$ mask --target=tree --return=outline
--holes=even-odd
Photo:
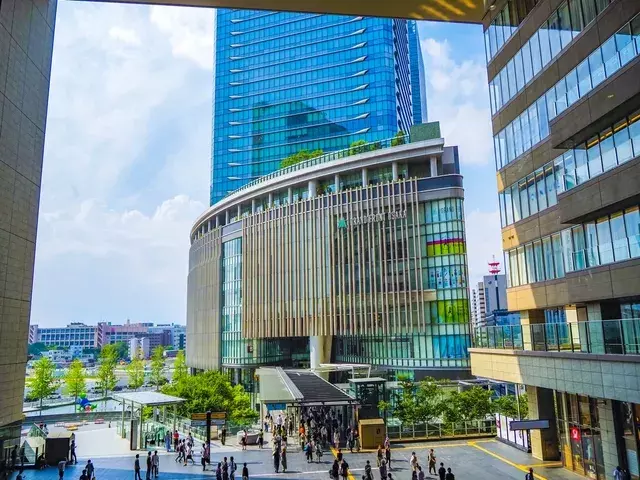
[[[482,420],[492,413],[493,409],[491,403],[491,391],[478,386],[475,386],[462,392],[454,391],[450,393],[444,405],[443,413],[445,421],[450,422],[462,422],[476,420]]]
[[[405,144],[405,136],[406,134],[402,131],[398,131],[394,137],[391,141],[391,146],[397,146]]]
[[[241,385],[232,386],[227,376],[217,371],[207,371],[194,375],[180,374],[176,380],[175,372],[172,383],[164,385],[161,389],[163,393],[184,398],[185,402],[177,407],[179,415],[188,417],[191,413],[211,411],[226,412],[229,420],[244,425],[249,425],[258,418],[259,414],[252,409],[250,397]]]
[[[358,140],[351,143],[349,149],[349,155],[353,155],[357,154],[362,153],[368,150],[366,144],[368,143],[364,140]]]
[[[414,424],[416,421],[416,404],[414,392],[415,386],[413,382],[407,378],[400,376],[398,382],[400,387],[399,391],[395,391],[393,394],[395,398],[395,407],[393,411],[394,416],[398,418],[402,424],[407,425]]]
[[[144,365],[143,360],[136,355],[131,361],[127,367],[128,383],[129,387],[135,390],[141,387],[144,383]]]
[[[81,360],[76,359],[71,362],[68,368],[63,379],[66,393],[74,397],[74,403],[77,403],[78,397],[86,393],[86,373]]]
[[[155,385],[158,391],[160,386],[165,382],[164,369],[165,365],[164,350],[163,346],[158,346],[152,351],[151,362],[151,383]]]
[[[43,399],[47,398],[57,391],[60,382],[55,377],[55,364],[47,357],[42,357],[34,363],[34,373],[29,382],[30,390],[30,396],[40,402],[40,411],[42,408]]]
[[[173,375],[172,376],[172,382],[178,382],[182,380],[188,376],[188,368],[186,364],[184,352],[183,350],[179,350],[175,358]]]
[[[117,379],[115,375],[115,371],[117,360],[117,351],[113,345],[105,345],[102,350],[100,356],[100,363],[97,372],[97,382],[96,384],[97,388],[103,392],[103,396],[106,397],[109,391],[113,390],[117,384]]]
[[[37,343],[29,344],[28,347],[28,354],[31,355],[41,355],[42,353],[43,352],[48,350],[48,348],[45,344],[40,342],[35,342]]]
[[[501,396],[492,402],[493,411],[511,418],[517,419],[518,417],[525,418],[528,416],[528,400],[525,392],[524,394],[519,395],[517,401],[515,395],[505,395]]]
[[[447,399],[443,385],[432,378],[426,378],[418,383],[415,394],[415,404],[416,402],[415,413],[416,421],[426,423],[434,422],[439,419],[444,409],[444,405]]]
[[[315,158],[323,154],[323,150],[319,149],[312,151],[306,150],[302,150],[294,154],[287,157],[281,161],[280,168],[285,168],[310,159]]]
[[[117,360],[122,360],[127,358],[128,357],[129,349],[128,344],[125,342],[120,341],[113,344],[114,347],[117,355]]]

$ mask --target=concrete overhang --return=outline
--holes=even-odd
[[[151,4],[164,5],[246,9],[292,11],[299,12],[356,15],[362,15],[376,17],[386,17],[469,23],[481,23],[485,10],[496,0],[397,0],[393,1],[377,0],[273,0],[96,0],[112,3]]]

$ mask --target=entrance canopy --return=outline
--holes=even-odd
[[[310,370],[285,370],[279,367],[257,369],[260,385],[260,396],[261,402],[271,404],[283,404],[295,406],[309,406],[324,405],[329,406],[350,405],[358,403],[356,399]]]
[[[167,395],[159,392],[151,391],[143,391],[139,392],[113,393],[112,398],[117,401],[122,403],[144,407],[149,406],[155,407],[160,406],[177,405],[183,403],[185,399],[178,397]]]

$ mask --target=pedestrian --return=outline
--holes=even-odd
[[[450,466],[448,469],[447,467],[447,473],[445,477],[445,480],[455,480],[455,477],[451,470]],[[531,468],[530,471],[531,475],[533,475],[533,471]]]
[[[171,450],[171,434],[167,429],[165,436],[165,448],[167,452],[170,452]]]
[[[135,458],[134,467],[134,480],[142,480],[140,472],[140,465],[139,454],[136,454]]]
[[[613,474],[613,476],[614,480],[624,480],[624,476],[620,466],[617,466],[614,471]],[[530,479],[533,480],[533,477]]]
[[[173,436],[174,450],[176,451],[178,450],[179,442],[179,434],[177,430],[174,430]]]
[[[260,449],[262,449],[264,444],[264,430],[262,429],[260,429],[258,436],[258,445]]]
[[[439,480],[445,480],[446,472],[446,470],[443,463],[441,461],[440,466],[440,467],[438,470]]]
[[[25,480],[26,478],[23,472],[24,472],[23,468],[20,468],[18,475],[16,478],[16,480]],[[0,473],[3,473],[4,471],[3,469]]]
[[[379,468],[380,480],[385,480],[387,477],[387,472],[386,461],[384,460],[383,459]]]
[[[242,450],[246,450],[247,448],[247,446],[248,434],[246,429],[244,429],[241,441]]]
[[[216,480],[222,480],[222,472],[221,465],[220,461],[217,465],[216,472],[215,471]]]
[[[17,465],[18,449],[17,451],[18,447],[16,446],[14,446],[11,452],[11,470],[15,470]]]
[[[391,451],[390,446],[386,446],[385,449],[385,458],[388,468],[391,469]]]
[[[307,442],[305,446],[305,450],[304,450],[307,463],[311,463],[312,462],[313,450],[310,442]]]
[[[193,449],[192,445],[188,444],[186,446],[186,453],[184,462],[184,466],[186,466],[189,459],[193,463],[191,464],[195,465],[195,462],[193,458]]]
[[[93,480],[95,479],[94,472],[95,470],[94,465],[91,461],[90,458],[87,462],[85,469],[86,469],[89,480]]]
[[[89,480],[87,476],[87,474],[86,469],[83,469],[81,475],[80,474],[79,480]]]
[[[411,480],[418,480],[418,478],[417,471],[412,471],[411,478]],[[420,466],[417,467],[420,468]]]
[[[153,455],[152,458],[152,472],[155,478],[157,479],[159,471],[159,458],[157,450],[155,450]]]
[[[242,475],[242,480],[249,480],[249,474],[248,470],[247,463],[245,463],[243,464]]]
[[[417,480],[425,480],[425,474],[421,466],[419,465],[418,467]]]
[[[335,448],[339,448],[340,444],[340,434],[338,430],[337,429],[334,431],[333,440],[334,446]]]
[[[390,440],[388,436],[385,437],[384,445],[385,449],[390,447]]]
[[[146,480],[151,480],[152,468],[152,460],[151,456],[152,454],[149,450],[146,460]]]
[[[339,474],[339,463],[337,459],[334,459],[334,461],[331,470],[329,471],[330,477],[330,478],[334,480],[338,480]]]
[[[364,480],[373,480],[372,468],[371,467],[369,460],[366,461],[365,470],[365,475],[363,476]]]
[[[222,445],[225,445],[227,433],[226,426],[223,426],[223,427],[221,431],[221,441]]]
[[[347,479],[347,478],[349,474],[349,466],[347,462],[343,459],[340,465],[340,473],[343,478],[343,479]]]
[[[222,480],[229,480],[229,468],[227,460],[227,456],[223,458],[222,467]]]
[[[436,457],[434,451],[434,449],[430,449],[429,456],[428,455],[429,474],[436,474]]]
[[[315,451],[317,459],[317,461],[319,464],[321,460],[323,455],[322,446],[321,448],[321,443],[318,441],[315,446]]]
[[[343,454],[340,448],[339,450],[338,448],[337,452],[336,457],[339,463],[340,462],[343,460]]]
[[[280,456],[279,449],[276,447],[273,452],[273,464],[275,472],[275,473],[279,473],[280,463]]]
[[[76,464],[77,464],[76,447],[76,445],[75,438],[71,440],[70,451],[70,459],[71,463]]]
[[[379,445],[377,451],[377,467],[380,467],[380,465],[384,455],[384,452],[381,445]]]
[[[283,445],[281,449],[280,457],[280,461],[282,468],[282,472],[286,474],[287,466],[287,460],[286,445]]]
[[[417,457],[415,452],[412,452],[410,459],[410,464],[412,472],[417,470],[418,462]]]
[[[63,479],[64,475],[65,468],[66,464],[66,460],[65,459],[61,459],[58,464],[58,467],[59,479]]]

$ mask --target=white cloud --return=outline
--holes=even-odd
[[[480,61],[467,60],[462,62],[457,62],[452,59],[450,46],[447,41],[440,42],[432,38],[427,38],[421,42],[425,58],[425,66],[428,83],[428,104],[429,118],[441,122],[442,133],[449,145],[458,145],[462,164],[486,165],[492,162],[493,151],[486,71],[485,65]]]
[[[215,10],[211,9],[191,8],[176,9],[171,7],[153,6],[150,13],[151,22],[162,32],[168,35],[172,48],[173,56],[190,59],[202,68],[212,70],[212,65],[214,36],[213,30]]]
[[[135,31],[131,29],[127,29],[115,26],[109,29],[109,36],[114,39],[130,45],[139,46],[141,43],[140,39]]]
[[[474,288],[477,283],[482,280],[482,276],[488,274],[488,267],[487,263],[496,255],[496,259],[502,263],[503,261],[501,254],[502,250],[501,239],[500,219],[498,211],[488,212],[484,212],[477,209],[471,210],[467,209],[465,221],[466,233],[467,239],[469,275],[470,287]]]
[[[189,231],[192,223],[208,203],[211,115],[211,85],[212,41],[200,48],[200,60],[174,54],[173,37],[151,21],[152,6],[60,2],[58,8],[43,175],[32,314],[32,322],[47,325],[64,324],[71,321],[124,321],[128,317],[137,321],[185,322],[186,282]],[[203,25],[211,22],[211,10],[168,7],[163,10],[179,19],[185,9],[194,22],[199,16]],[[201,63],[205,57],[209,59],[208,69]]]

